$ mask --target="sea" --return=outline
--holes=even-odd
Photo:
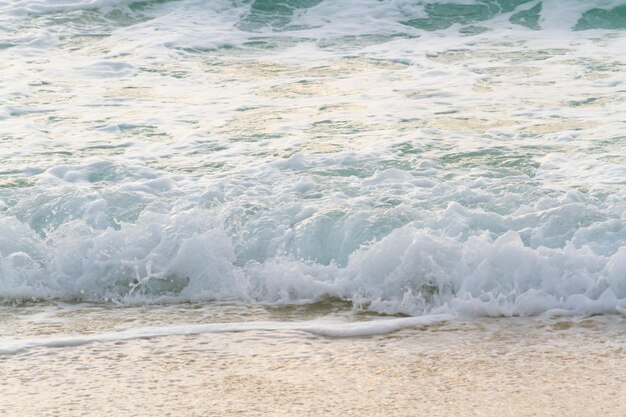
[[[626,0],[0,0],[0,416],[217,416],[238,415],[419,416],[626,415]]]

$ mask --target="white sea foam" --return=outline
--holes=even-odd
[[[86,2],[24,1],[0,2],[0,95],[0,296],[4,300],[51,298],[134,303],[229,300],[268,304],[299,304],[334,297],[352,301],[355,307],[390,313],[423,314],[533,315],[556,309],[579,313],[617,312],[626,307],[626,209],[623,102],[626,37],[608,13],[624,2],[542,2],[537,21],[543,30],[517,22],[540,3],[533,0],[481,20],[438,21],[434,3],[359,0],[350,4],[329,0],[296,8],[275,4],[272,13],[250,2],[191,1],[145,3],[94,1]],[[600,24],[574,31],[583,19]]]
[[[319,320],[292,322],[254,322],[222,323],[201,324],[157,327],[133,328],[112,332],[76,336],[54,337],[43,337],[28,339],[3,340],[0,344],[0,355],[17,354],[28,350],[40,348],[56,348],[73,347],[96,343],[122,342],[132,340],[170,336],[183,336],[204,334],[261,331],[269,332],[284,331],[299,331],[322,336],[335,337],[359,337],[383,334],[409,328],[423,327],[453,319],[453,316],[439,315],[432,316],[389,319],[384,319],[351,323],[338,323],[330,321]]]

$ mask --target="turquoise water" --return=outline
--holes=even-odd
[[[21,0],[0,2],[0,300],[9,305],[34,299],[138,304],[220,300],[250,305],[305,304],[338,299],[355,309],[389,314],[532,315],[555,311],[585,314],[622,312],[626,304],[626,139],[623,113],[626,96],[626,4],[622,1],[355,1],[311,0],[289,1],[87,1]]]

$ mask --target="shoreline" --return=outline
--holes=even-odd
[[[73,346],[34,348],[20,353],[0,356],[0,414],[5,415],[36,416],[54,415],[75,416],[111,414],[118,416],[174,415],[179,416],[233,415],[422,416],[475,415],[480,416],[620,416],[626,408],[626,324],[620,316],[598,316],[583,318],[460,318],[376,335],[340,338],[316,335],[301,330],[292,316],[283,327],[255,328],[252,320],[247,329],[234,327],[230,332],[144,337]],[[65,325],[70,328],[82,318],[79,310]],[[331,319],[350,325],[340,315],[331,314]],[[138,312],[130,308],[127,318],[135,320]],[[81,328],[79,332],[90,335],[90,328]]]

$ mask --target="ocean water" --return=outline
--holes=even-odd
[[[626,1],[536,0],[423,1],[419,0],[221,0],[139,1],[117,0],[0,0],[0,304],[10,307],[43,303],[89,303],[124,306],[219,302],[236,303],[244,308],[340,302],[351,312],[415,316],[505,317],[550,314],[618,314],[626,311],[626,20]]]
[[[625,415],[626,297],[626,0],[0,0],[0,414],[9,416],[162,415],[339,415],[621,416]]]

